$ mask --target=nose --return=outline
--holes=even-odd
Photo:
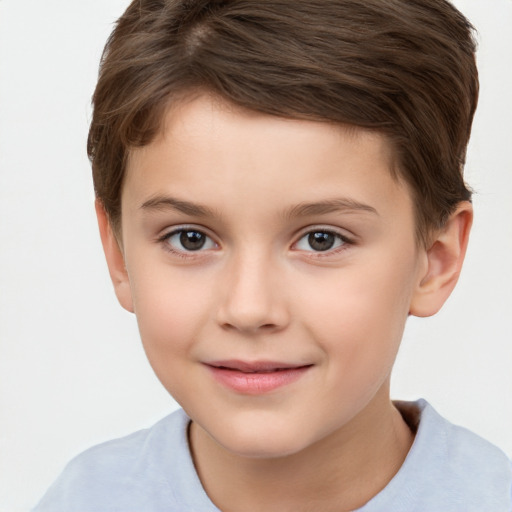
[[[225,329],[234,330],[245,333],[251,333],[272,332],[284,329],[289,321],[289,315],[285,293],[285,287],[282,279],[280,269],[265,256],[252,254],[236,257],[227,267],[222,277],[223,282],[221,286],[223,298],[218,308],[218,323]]]

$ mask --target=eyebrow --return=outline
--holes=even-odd
[[[317,202],[305,203],[301,203],[293,207],[286,211],[285,215],[287,218],[307,216],[318,215],[322,215],[339,212],[353,213],[360,212],[367,212],[372,214],[379,215],[376,209],[371,206],[349,198],[336,198]]]
[[[168,196],[156,196],[146,201],[141,205],[141,209],[146,210],[154,210],[158,211],[175,210],[187,215],[198,217],[210,217],[215,216],[215,212],[206,206],[175,198]]]
[[[302,217],[340,212],[352,213],[359,212],[367,212],[372,214],[379,215],[376,209],[371,206],[352,199],[344,198],[337,198],[322,201],[307,203],[301,203],[292,207],[285,211],[284,216],[286,218]],[[141,205],[141,209],[146,210],[154,210],[158,211],[175,210],[187,215],[198,217],[215,217],[215,211],[203,205],[167,196],[156,196],[147,200]]]

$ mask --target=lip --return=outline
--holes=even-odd
[[[308,364],[304,365],[270,361],[257,361],[251,362],[236,360],[229,360],[227,361],[217,361],[205,363],[205,365],[219,383],[241,394],[256,395],[264,394],[293,383],[300,379],[314,365]]]

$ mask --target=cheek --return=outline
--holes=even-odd
[[[353,273],[342,271],[336,275],[332,275],[322,283],[317,279],[308,287],[307,300],[304,304],[301,316],[325,353],[338,371],[343,367],[343,374],[364,377],[365,372],[374,372],[376,377],[382,372],[389,373],[398,349],[408,314],[411,291],[411,282],[412,268],[407,260],[391,267],[387,265],[372,265]],[[397,269],[390,272],[390,268]]]
[[[156,267],[152,269],[136,269],[130,277],[134,306],[142,342],[150,362],[158,374],[158,367],[162,366],[175,365],[180,359],[189,356],[199,335],[201,328],[208,322],[209,314],[209,304],[211,300],[211,287],[202,279],[193,279],[186,273],[164,266]]]

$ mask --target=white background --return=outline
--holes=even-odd
[[[93,214],[93,195],[85,144],[90,114],[89,102],[95,83],[100,53],[114,21],[129,3],[123,0],[0,0],[0,512],[26,511],[36,501],[72,456],[93,444],[149,426],[176,406],[152,374],[139,342],[135,319],[118,306],[110,285]],[[477,192],[474,199],[476,219],[466,265],[460,284],[442,312],[432,319],[410,320],[393,381],[393,397],[408,399],[426,396],[444,416],[479,433],[512,455],[512,323],[512,70],[512,0],[458,0],[454,3],[470,18],[480,31],[481,98],[469,153],[467,179]]]

